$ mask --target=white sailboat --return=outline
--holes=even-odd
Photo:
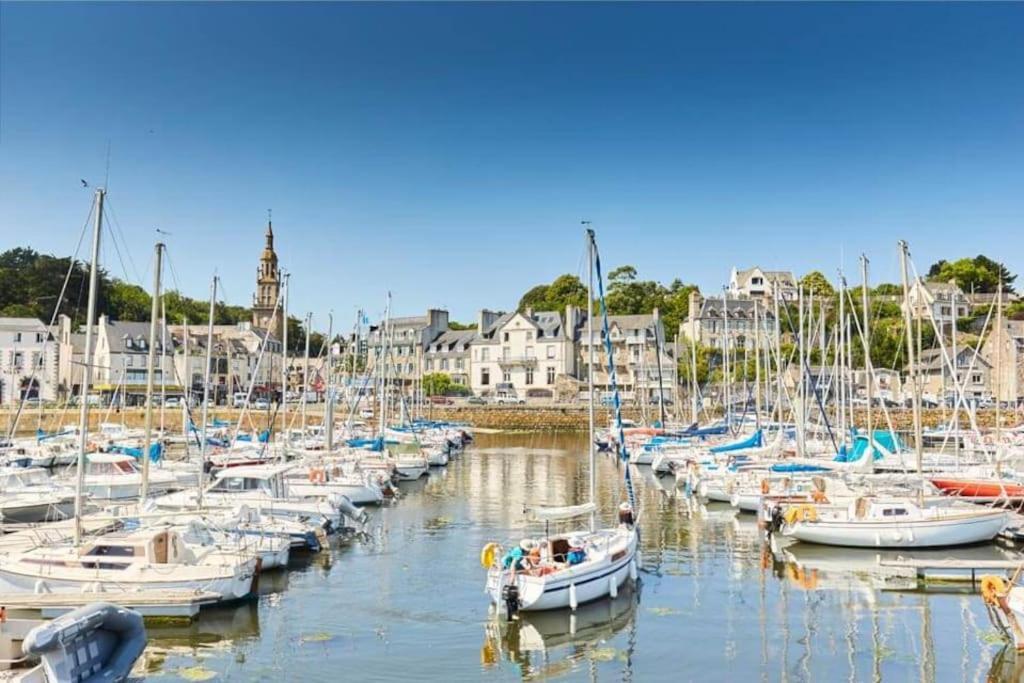
[[[496,543],[489,543],[482,551],[481,564],[487,569],[486,592],[495,608],[504,606],[506,616],[510,618],[520,611],[537,611],[567,608],[574,610],[581,604],[607,597],[616,598],[621,585],[629,579],[635,580],[638,572],[638,534],[631,505],[625,502],[619,512],[619,525],[608,528],[596,528],[596,469],[594,415],[594,344],[590,343],[588,378],[590,404],[589,437],[589,501],[585,504],[559,508],[541,508],[533,510],[533,519],[539,522],[566,521],[590,516],[587,529],[567,534],[546,535],[540,540],[524,539],[506,555]],[[588,340],[594,342],[593,315],[593,286],[595,269],[600,279],[600,267],[593,230],[586,231],[590,265],[588,307]],[[620,418],[620,408],[602,287],[602,308],[610,378],[615,398],[616,415]],[[624,458],[628,460],[620,420],[617,425]]]

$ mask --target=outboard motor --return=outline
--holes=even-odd
[[[363,526],[368,522],[369,516],[367,512],[353,504],[351,500],[345,495],[338,494],[332,497],[332,501],[337,509],[356,524]]]
[[[514,583],[505,585],[502,589],[502,598],[505,604],[507,619],[511,620],[515,618],[519,610],[519,595],[518,586]]]

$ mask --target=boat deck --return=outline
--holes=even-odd
[[[219,602],[222,596],[218,593],[205,591],[150,590],[146,591],[111,593],[107,592],[30,594],[26,593],[0,594],[0,603],[10,611],[25,611],[40,612],[43,618],[54,618],[82,606],[97,602],[111,602],[137,611],[147,618],[175,618],[191,620],[198,614],[201,607]]]

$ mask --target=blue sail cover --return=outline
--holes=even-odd
[[[837,462],[855,462],[861,460],[868,448],[867,434],[857,434],[855,438],[852,451],[848,452],[844,449],[833,459]],[[895,453],[903,449],[902,442],[889,431],[874,431],[874,442],[879,446],[890,452]],[[876,449],[874,456],[875,460],[881,459],[884,455]]]
[[[137,459],[142,457],[142,449],[138,448],[122,446],[115,446],[110,449],[110,452],[131,456]],[[150,460],[154,462],[158,461],[162,454],[163,446],[160,442],[155,442],[150,445],[149,454]]]
[[[758,429],[751,436],[744,440],[730,444],[726,444],[709,448],[712,453],[722,453],[758,447],[762,446],[762,430]]]

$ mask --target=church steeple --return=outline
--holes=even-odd
[[[268,219],[265,237],[265,245],[257,272],[257,287],[253,299],[253,326],[267,330],[280,341],[283,331],[283,311],[277,303],[280,290],[280,275],[277,256],[274,247],[274,238],[271,217],[268,209]]]

